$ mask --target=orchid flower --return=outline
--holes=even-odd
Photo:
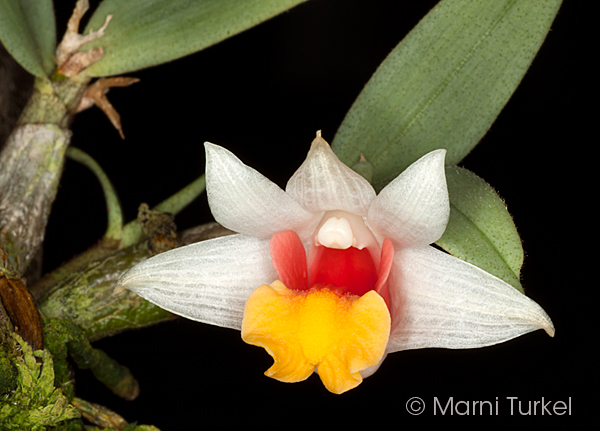
[[[483,270],[432,247],[445,231],[449,215],[449,202],[444,169],[445,150],[436,150],[421,157],[377,194],[368,181],[340,161],[318,132],[305,161],[290,179],[284,191],[222,147],[206,143],[206,179],[209,204],[216,221],[239,234],[196,243],[155,256],[132,268],[119,282],[120,286],[131,290],[164,309],[196,321],[241,330],[243,341],[265,348],[275,361],[265,374],[284,382],[302,381],[316,371],[328,390],[338,394],[354,388],[376,370],[388,353],[425,347],[472,348],[496,344],[541,328],[553,337],[554,325],[541,307],[510,285]]]

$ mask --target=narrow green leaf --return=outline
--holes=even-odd
[[[128,0],[106,0],[101,3],[88,24],[84,34],[101,27],[107,15],[114,15],[102,38],[84,45],[82,51],[102,45],[105,53],[102,59],[87,69],[86,73],[91,76],[106,76],[126,73],[167,62],[194,53],[251,27],[306,0]]]
[[[0,0],[0,39],[8,51],[23,68],[33,75],[41,78],[45,78],[52,73],[55,66],[53,58],[56,42],[55,22],[53,4],[51,0]]]
[[[409,165],[427,152],[440,148],[447,148],[446,163],[456,164],[475,146],[487,131],[520,82],[542,43],[559,8],[561,0],[499,0],[492,1],[458,0],[443,0],[433,9],[388,56],[370,80],[346,116],[332,144],[334,152],[349,166],[356,164],[362,153],[374,168],[373,185],[378,191]]]
[[[444,234],[436,244],[451,254],[475,265],[498,277],[523,292],[520,280],[520,270],[523,263],[524,254],[520,239],[512,219],[503,201],[487,183],[475,174],[465,169],[456,166],[446,167],[446,174],[451,206],[449,223]]]

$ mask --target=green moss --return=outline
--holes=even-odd
[[[55,376],[55,381],[54,383],[56,387],[61,387],[70,401],[74,398],[74,388],[69,373],[69,365],[67,361],[68,352],[67,347],[67,341],[73,338],[74,334],[70,332],[75,330],[68,325],[63,325],[52,319],[44,319],[43,324],[45,346],[51,353],[53,357]]]
[[[73,418],[75,419],[66,420],[55,426],[48,428],[48,431],[88,431],[85,426],[81,418]]]
[[[52,353],[56,359],[56,385],[70,387],[68,374],[67,353],[80,369],[90,369],[95,377],[117,395],[129,400],[136,398],[139,392],[139,385],[126,366],[124,367],[101,350],[93,348],[89,342],[83,330],[70,321],[61,319],[44,319],[44,333],[47,347]],[[70,400],[73,394],[69,391]]]
[[[52,356],[48,350],[33,351],[30,346],[16,334],[12,334],[13,342],[22,352],[22,357],[14,357],[14,364],[17,370],[16,385],[15,389],[9,394],[2,396],[0,407],[0,430],[20,430],[43,431],[50,427],[59,425],[66,421],[80,416],[76,409],[71,405],[61,389],[54,386],[55,377]]]
[[[14,389],[17,383],[17,376],[18,376],[16,368],[4,350],[0,350],[0,396],[5,394]]]

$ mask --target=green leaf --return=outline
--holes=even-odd
[[[83,52],[101,45],[104,49],[104,57],[85,71],[89,76],[106,76],[126,73],[167,62],[196,52],[236,34],[272,17],[306,0],[128,0],[106,0],[101,3],[88,24],[84,34],[101,27],[107,15],[114,15],[103,37],[82,47]]]
[[[560,6],[561,0],[505,0],[485,1],[463,0],[443,0],[433,9],[392,52],[380,66],[351,108],[334,139],[332,146],[339,158],[349,166],[356,165],[362,153],[374,168],[373,185],[378,191],[419,157],[435,149],[444,148],[448,150],[446,160],[447,164],[456,164],[475,146],[487,131],[520,82],[541,45]]]
[[[520,239],[512,219],[503,201],[487,183],[475,174],[465,169],[456,166],[446,167],[446,174],[451,206],[450,218],[447,228],[442,237],[436,244],[455,256],[485,270],[510,284],[514,287],[523,292],[520,280],[520,270],[523,263],[524,254]]]
[[[31,74],[43,79],[52,73],[55,66],[53,58],[56,42],[56,35],[53,5],[52,0],[0,0],[0,39],[8,51],[19,64]]]

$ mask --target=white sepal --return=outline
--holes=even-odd
[[[397,251],[390,280],[390,294],[392,305],[392,327],[387,352],[421,348],[436,347],[457,349],[482,347],[503,342],[535,330],[544,329],[549,335],[554,336],[554,326],[545,311],[536,303],[500,279],[472,265],[431,247],[420,247]]]
[[[219,146],[206,142],[205,146],[206,152],[206,183],[207,195],[211,211],[215,219],[224,226],[236,232],[255,237],[268,238],[279,231],[294,230],[299,233],[302,238],[306,238],[309,231],[314,230],[319,221],[319,218],[305,210],[281,188],[258,172],[242,163],[233,153]]]
[[[438,240],[445,230],[448,220],[450,208],[444,166],[444,161],[446,150],[436,150],[425,155],[411,165],[402,173],[382,190],[373,202],[369,210],[367,218],[368,222],[380,241],[387,237],[393,241],[395,248],[402,248],[428,245]]]
[[[315,213],[334,210],[342,210],[362,216],[366,216],[371,202],[376,196],[374,189],[364,178],[340,161],[331,149],[328,143],[321,138],[319,132],[317,138],[312,142],[310,150],[305,161],[289,180],[286,187],[286,191],[307,210]]]
[[[233,235],[205,241],[172,250],[153,257],[137,265],[124,275],[119,282],[119,286],[133,291],[144,298],[162,308],[186,318],[206,323],[240,330],[245,302],[254,289],[263,284],[273,282],[277,277],[271,261],[268,240],[239,235]]]

